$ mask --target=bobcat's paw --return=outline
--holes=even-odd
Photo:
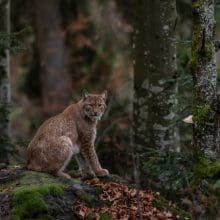
[[[106,169],[100,169],[102,170],[98,170],[96,173],[97,176],[99,177],[103,177],[109,175],[109,171]]]

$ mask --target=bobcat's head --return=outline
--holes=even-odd
[[[106,107],[107,91],[105,91],[101,94],[91,94],[86,91],[83,91],[83,95],[82,107],[83,115],[85,116],[89,119],[94,122],[101,119],[102,116]]]

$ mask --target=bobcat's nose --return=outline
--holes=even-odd
[[[98,116],[100,114],[98,112],[94,112],[94,116]]]

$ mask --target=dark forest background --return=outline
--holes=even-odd
[[[145,82],[142,78],[135,78],[134,73],[140,73],[137,67],[140,63],[137,46],[141,49],[142,41],[138,44],[136,33],[140,17],[145,18],[142,9],[146,6],[142,0],[138,6],[137,0],[49,0],[43,1],[11,0],[10,29],[16,39],[14,50],[11,50],[10,63],[11,103],[9,107],[10,130],[9,159],[11,164],[24,162],[21,156],[37,129],[45,119],[62,111],[67,105],[79,101],[83,88],[92,93],[108,90],[108,107],[98,127],[96,147],[101,163],[112,173],[134,182],[141,187],[150,187],[161,191],[164,195],[173,200],[183,208],[199,215],[205,210],[217,214],[218,204],[217,193],[212,191],[214,186],[220,188],[219,176],[220,172],[220,163],[203,155],[196,158],[192,124],[184,123],[182,119],[193,114],[194,87],[192,74],[194,70],[192,66],[197,64],[192,58],[191,52],[192,40],[193,14],[200,13],[192,10],[193,1],[188,0],[164,1],[164,8],[175,8],[172,18],[174,22],[172,33],[166,38],[173,50],[169,57],[173,59],[175,65],[167,69],[162,64],[168,62],[163,57],[163,52],[157,52],[154,66],[149,63],[142,64],[149,65],[149,69],[157,70],[157,74],[148,76],[153,81],[161,77],[161,85],[167,85],[172,87],[173,104],[170,119],[169,130],[175,133],[172,146],[165,149],[165,142],[154,142],[152,121],[163,120],[151,113],[157,112],[165,117],[165,113],[159,108],[157,95],[148,101],[149,109],[141,108],[139,116],[146,113],[146,128],[141,130],[146,133],[144,141],[146,145],[142,149],[133,138],[133,133],[142,128],[134,112],[138,107],[133,98],[134,92],[145,83],[138,85],[138,80]],[[220,92],[219,68],[220,62],[219,41],[215,41],[215,54],[217,62],[217,94]],[[220,4],[215,1],[216,39],[220,39]],[[153,6],[155,13],[145,10],[149,14],[152,22],[142,25],[151,25],[152,29],[157,29],[158,14],[163,13],[154,8],[158,1]],[[151,29],[143,33],[150,38],[144,38],[149,45],[162,45],[165,41],[160,39],[152,41],[151,34]],[[200,119],[205,121],[210,107],[207,103],[200,115]],[[74,177],[77,168],[74,160],[68,168]],[[168,101],[166,95],[162,98],[166,111]],[[166,33],[168,26],[164,25],[162,30]],[[155,95],[159,87],[154,87]],[[139,95],[139,105],[143,101]],[[148,51],[143,51],[146,56]]]
[[[62,1],[54,0],[44,2],[34,1],[16,0],[11,3],[11,31],[20,33],[22,51],[11,56],[11,84],[12,89],[11,124],[12,137],[20,145],[27,145],[36,130],[45,119],[63,110],[67,105],[80,99],[82,90],[86,89],[90,92],[99,92],[107,89],[109,93],[108,102],[108,108],[98,128],[98,136],[96,142],[97,149],[104,164],[114,173],[131,177],[132,163],[129,158],[131,153],[130,144],[130,135],[132,112],[132,76],[133,72],[132,53],[132,36],[134,11],[135,7],[134,1],[119,1],[115,0],[105,1],[98,0],[90,1],[81,0],[77,1],[66,0]],[[191,149],[192,139],[192,127],[182,122],[183,118],[191,114],[192,94],[192,79],[189,68],[189,64],[191,45],[191,29],[192,23],[191,2],[187,0],[178,0],[176,4],[177,10],[175,33],[175,39],[177,54],[177,68],[174,78],[178,84],[178,103],[175,107],[178,113],[173,124],[178,126],[180,130],[180,142],[182,151]],[[216,10],[217,32],[217,39],[220,34],[220,14],[218,4]],[[220,56],[218,51],[216,60],[219,61]]]

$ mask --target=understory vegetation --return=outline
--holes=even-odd
[[[146,162],[144,162],[142,167],[143,173],[143,184],[161,192],[165,196],[176,202],[181,207],[191,211],[191,212],[195,218],[199,216],[212,216],[213,219],[216,219],[218,215],[218,210],[220,199],[219,195],[220,185],[220,164],[219,159],[215,159],[211,160],[203,155],[199,154],[197,156],[190,154],[185,154],[174,152],[166,152],[156,151],[155,149],[151,149],[144,157]]]

